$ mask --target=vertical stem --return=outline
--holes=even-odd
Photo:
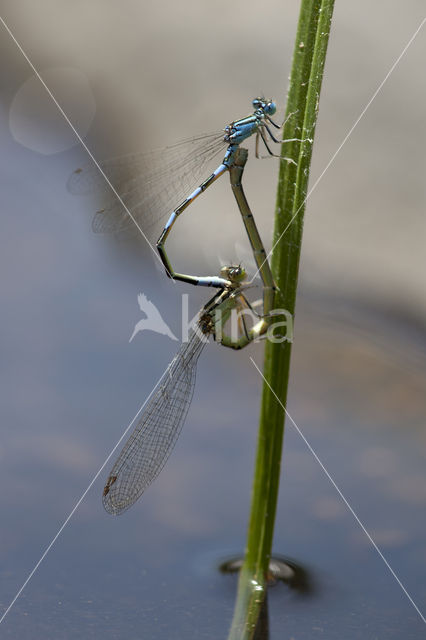
[[[288,95],[283,140],[292,140],[282,145],[282,157],[292,161],[281,160],[279,175],[271,267],[278,290],[276,294],[276,308],[285,309],[294,316],[305,203],[322,80],[334,0],[301,0],[301,6]],[[264,382],[261,406],[257,453],[245,557],[239,580],[237,600],[229,639],[252,637],[265,595],[268,568],[271,552],[279,484],[285,413],[283,409],[286,405],[291,351],[291,342],[275,343],[268,341],[265,347]]]

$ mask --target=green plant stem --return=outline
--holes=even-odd
[[[302,0],[290,79],[283,140],[293,140],[282,145],[282,156],[292,161],[281,161],[279,175],[271,267],[278,290],[274,307],[289,311],[294,316],[305,204],[323,73],[334,0]],[[237,599],[229,640],[252,638],[265,594],[268,569],[271,552],[279,484],[285,413],[292,342],[274,343],[267,341],[265,348],[264,377],[257,451],[251,507],[244,564],[240,574]]]

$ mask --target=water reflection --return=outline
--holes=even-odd
[[[295,561],[285,557],[275,555],[271,557],[269,565],[269,572],[267,577],[268,587],[272,587],[278,582],[284,583],[291,589],[301,594],[307,595],[311,595],[313,590],[311,578],[307,569]],[[231,558],[222,562],[219,566],[219,571],[225,574],[239,573],[243,563],[244,558],[240,556]]]
[[[312,580],[310,575],[306,568],[291,559],[274,555],[270,560],[267,581],[267,585],[264,591],[264,597],[253,636],[246,630],[247,637],[253,638],[253,640],[270,640],[269,630],[270,626],[269,621],[269,612],[268,595],[271,588],[279,590],[285,588],[291,589],[301,596],[312,595]],[[241,570],[243,563],[243,558],[239,556],[223,561],[218,567],[220,572],[224,574],[237,574]],[[242,633],[241,637],[246,637],[245,633]]]
[[[270,636],[269,629],[269,615],[268,596],[268,592],[266,592],[265,598],[262,604],[258,620],[253,637],[253,640],[269,640]]]

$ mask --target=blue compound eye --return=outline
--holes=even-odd
[[[265,105],[264,111],[269,115],[274,115],[276,112],[276,106],[275,102],[271,101]]]

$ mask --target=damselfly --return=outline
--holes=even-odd
[[[118,515],[130,507],[135,502],[158,475],[165,464],[179,436],[189,409],[194,389],[198,358],[210,336],[225,345],[240,348],[258,336],[256,325],[249,329],[245,324],[243,316],[241,322],[244,336],[236,340],[225,334],[224,328],[232,313],[250,305],[244,294],[245,285],[242,283],[246,273],[241,266],[228,266],[221,269],[220,275],[228,284],[201,309],[195,326],[191,329],[188,341],[183,344],[163,375],[158,389],[146,406],[132,434],[123,448],[109,475],[103,491],[103,503],[106,510],[113,515]]]
[[[242,187],[242,177],[248,154],[239,144],[252,135],[256,135],[256,156],[260,137],[271,155],[266,134],[277,143],[267,123],[279,128],[271,119],[276,109],[274,102],[260,98],[253,101],[255,110],[252,115],[232,123],[225,128],[225,135],[203,136],[167,149],[162,163],[158,164],[159,155],[141,155],[103,163],[102,169],[114,186],[120,198],[96,214],[92,224],[95,231],[121,231],[134,222],[143,224],[147,228],[171,209],[171,204],[194,177],[200,174],[206,163],[226,144],[227,148],[224,159],[217,169],[174,210],[156,244],[169,277],[193,284],[216,287],[221,289],[201,310],[197,324],[166,371],[159,389],[149,402],[108,477],[103,494],[103,503],[108,512],[117,515],[132,505],[161,471],[180,433],[192,399],[197,361],[207,338],[211,335],[224,346],[236,349],[243,347],[266,333],[274,303],[275,286],[263,245]],[[223,267],[219,276],[197,277],[174,272],[165,251],[165,242],[177,217],[225,171],[229,171],[232,189],[237,202],[263,283],[263,313],[250,329],[242,317],[241,323],[242,331],[239,337],[227,334],[224,329],[232,313],[240,308],[251,308],[243,292],[246,287],[242,282],[246,271],[240,266]],[[69,180],[69,189],[73,192],[85,192],[101,174],[93,168],[89,170],[77,170]]]
[[[135,224],[144,235],[157,227],[157,223],[166,215],[171,215],[157,241],[158,252],[169,277],[192,284],[222,288],[225,283],[219,277],[198,277],[175,272],[165,251],[166,240],[177,218],[193,201],[224,173],[231,170],[241,143],[252,135],[256,138],[256,157],[259,157],[259,139],[265,146],[268,154],[274,155],[268,142],[280,143],[273,134],[271,128],[282,128],[270,118],[277,110],[274,102],[261,97],[253,100],[254,113],[229,124],[221,132],[194,137],[156,152],[126,156],[101,163],[103,177],[96,166],[75,170],[68,182],[68,189],[73,193],[83,194],[92,191],[94,183],[101,184],[106,177],[114,188],[116,194],[105,206],[95,214],[92,225],[95,232],[117,232],[125,230]],[[226,152],[220,165],[200,186],[193,190],[208,164],[226,145]]]

